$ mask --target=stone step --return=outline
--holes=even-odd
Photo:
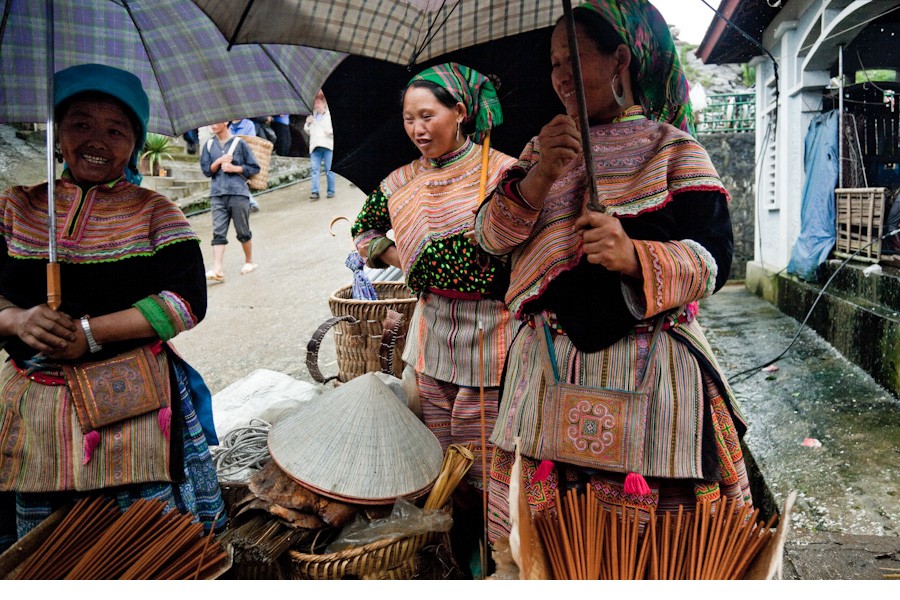
[[[849,360],[855,363],[892,394],[900,396],[900,306],[895,295],[900,287],[900,272],[893,268],[883,268],[883,273],[866,276],[861,272],[868,265],[849,263],[834,274],[841,261],[827,261],[823,268],[831,273],[819,283],[811,283],[783,273],[773,277],[763,274],[757,263],[748,263],[747,288],[771,302],[783,313],[805,323]],[[823,287],[832,274],[834,278],[828,287]]]
[[[887,263],[890,259],[882,261],[880,273],[866,275],[865,270],[872,265],[864,262],[850,261],[842,267],[843,260],[832,259],[826,261],[820,268],[820,281],[822,285],[830,279],[829,289],[848,297],[856,297],[875,305],[881,305],[889,309],[900,312],[900,269]]]

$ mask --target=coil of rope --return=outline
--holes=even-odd
[[[222,481],[241,481],[247,478],[242,476],[247,470],[258,470],[270,457],[267,445],[267,439],[271,424],[261,419],[253,418],[246,427],[236,427],[229,431],[221,440],[221,444],[211,449],[218,477]]]

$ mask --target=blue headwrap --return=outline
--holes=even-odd
[[[140,131],[136,131],[136,143],[134,153],[125,170],[125,179],[138,186],[142,179],[138,169],[139,156],[144,146],[149,118],[149,100],[138,77],[124,70],[100,64],[85,64],[70,67],[57,72],[54,78],[54,106],[58,107],[62,102],[75,95],[83,92],[92,91],[105,93],[119,100],[133,113],[140,125]]]

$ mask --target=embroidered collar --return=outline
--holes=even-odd
[[[457,149],[435,159],[429,159],[430,163],[432,167],[441,168],[447,167],[467,155],[470,150],[474,147],[473,141],[467,137],[465,142]]]
[[[104,183],[96,184],[89,186],[85,191],[94,187],[105,187],[109,189],[115,186],[118,182],[124,178],[124,174],[116,178]],[[82,187],[73,178],[70,168],[66,165],[60,177],[60,179]]]
[[[614,119],[612,123],[626,122],[646,118],[644,112],[643,107],[639,105],[634,105],[623,110],[619,117]]]

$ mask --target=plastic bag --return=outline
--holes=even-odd
[[[411,536],[429,532],[440,532],[449,531],[452,525],[452,517],[446,512],[439,510],[423,510],[403,498],[399,498],[395,503],[391,514],[386,518],[369,521],[362,515],[358,515],[354,521],[343,529],[339,536],[325,549],[328,554],[346,549],[357,547],[382,539],[394,537],[398,538]]]

